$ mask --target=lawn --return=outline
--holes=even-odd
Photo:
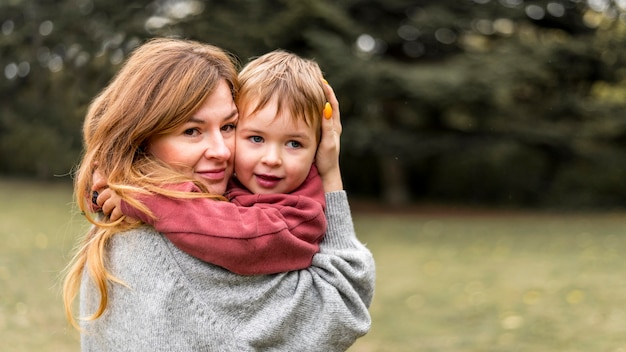
[[[626,264],[622,258],[626,248],[626,219],[623,214],[566,214],[438,211],[416,209],[413,213],[397,215],[355,211],[355,226],[360,237],[374,253],[377,263],[377,289],[371,311],[373,320],[372,331],[350,350],[356,352],[379,351],[591,351],[626,352]],[[76,236],[84,231],[86,225],[79,215],[73,214],[71,188],[66,185],[0,180],[0,351],[78,351],[78,336],[65,322],[60,297],[60,273],[67,262]]]
[[[36,351],[78,351],[78,336],[65,321],[61,298],[60,276],[69,259],[75,236],[84,231],[84,222],[78,215],[73,215],[71,187],[67,185],[0,180],[0,350],[9,352]]]
[[[405,217],[389,216],[384,217],[355,215],[356,229],[372,250],[377,262],[377,290],[371,310],[373,321],[372,332],[355,344],[354,351],[551,351],[626,351],[626,263],[623,258],[626,247],[626,220],[623,214],[567,215],[486,213],[449,215],[424,212]]]

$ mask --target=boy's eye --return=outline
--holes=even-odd
[[[300,142],[296,141],[290,141],[287,143],[288,147],[293,148],[298,148],[302,147],[302,144]]]
[[[263,138],[260,136],[253,136],[249,137],[249,140],[254,143],[261,143],[263,142]]]

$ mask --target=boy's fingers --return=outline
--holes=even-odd
[[[106,178],[96,169],[93,174],[92,177],[92,183],[93,181],[92,190],[94,191],[98,191],[104,188],[106,188],[108,183]]]
[[[97,197],[96,202],[99,206],[103,207],[106,202],[111,196],[111,190],[107,188],[105,188],[99,192]]]
[[[112,202],[104,202],[103,206],[102,204],[102,209],[103,213],[107,215],[111,215],[113,211],[114,209],[115,211],[115,206],[110,203]]]
[[[111,221],[116,221],[122,217],[123,215],[123,214],[119,208],[119,207],[114,208],[114,209],[109,216]]]

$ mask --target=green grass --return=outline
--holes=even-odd
[[[355,216],[357,232],[373,251],[377,262],[377,290],[372,308],[373,324],[371,332],[354,346],[355,351],[626,351],[626,263],[623,258],[626,247],[626,220],[622,214],[584,215],[508,215],[500,213],[488,216],[416,215],[409,217],[389,217]]]
[[[68,261],[75,236],[84,230],[84,222],[77,216],[72,216],[72,200],[71,187],[67,185],[36,183],[0,180],[0,341],[1,351],[78,351],[78,336],[66,323],[62,306],[60,282],[61,272]]]
[[[565,215],[484,213],[472,215],[416,212],[411,215],[396,216],[355,213],[355,226],[360,237],[374,253],[377,263],[377,289],[371,309],[373,324],[371,332],[359,341],[350,351],[360,352],[373,351],[599,351],[626,352],[626,265],[623,259],[626,248],[626,220],[622,214],[589,214]],[[79,215],[73,214],[70,186],[0,180],[0,336],[0,351],[78,351],[78,336],[65,322],[60,294],[60,273],[68,261],[75,237],[85,230],[86,224]]]

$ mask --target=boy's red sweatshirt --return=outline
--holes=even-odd
[[[205,198],[189,199],[177,199],[159,195],[142,196],[138,199],[151,210],[157,219],[151,218],[123,201],[121,203],[123,213],[153,226],[179,248],[185,252],[204,261],[221,266],[235,273],[246,275],[277,273],[308,268],[311,264],[313,255],[319,251],[319,244],[326,230],[325,201],[322,183],[316,169],[313,165],[308,176],[301,186],[290,194],[252,194],[236,180],[231,181],[227,195],[232,202],[217,201]],[[192,182],[174,185],[172,188],[179,191],[202,192]]]

